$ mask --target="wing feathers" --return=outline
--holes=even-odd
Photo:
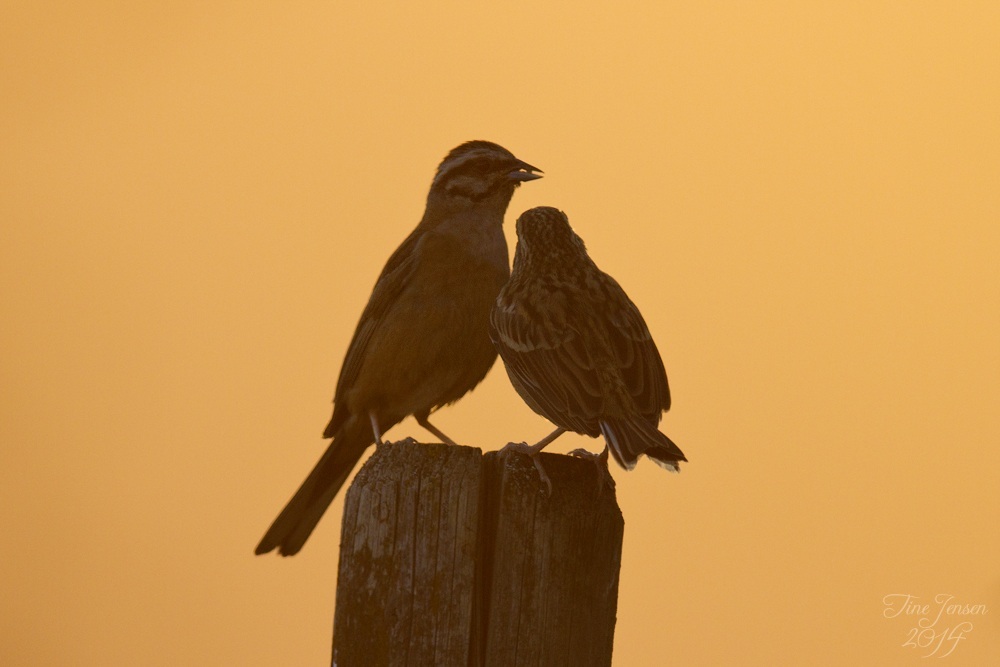
[[[598,306],[579,306],[566,297],[564,291],[532,285],[520,290],[509,285],[502,293],[491,315],[491,335],[515,386],[532,408],[559,426],[594,436],[601,434],[599,418],[622,408],[614,403],[620,399],[613,384],[620,384],[643,417],[658,424],[661,411],[669,407],[669,390],[662,362],[641,315],[615,281],[602,274],[606,281],[601,284]],[[620,383],[608,381],[615,374],[620,378]]]

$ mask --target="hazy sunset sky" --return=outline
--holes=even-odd
[[[448,150],[468,139],[495,140],[546,174],[517,191],[505,227],[513,250],[513,220],[529,206],[550,205],[564,209],[598,265],[617,279],[643,313],[666,365],[675,402],[661,426],[691,460],[677,476],[644,461],[631,473],[612,468],[626,525],[614,665],[931,665],[930,649],[904,645],[920,621],[938,633],[971,624],[941,665],[1000,665],[1000,3],[556,2],[527,3],[330,3],[167,2],[7,3],[0,26],[0,461],[0,666],[329,665],[342,494],[296,558],[253,557],[256,542],[327,445],[321,436],[346,346],[383,263],[418,221],[435,167]],[[433,420],[448,435],[487,450],[548,434],[551,425],[524,406],[498,364],[479,388]],[[934,611],[893,616],[886,595],[912,595]],[[939,594],[990,610],[934,617]],[[591,438],[564,436],[550,451],[603,447]],[[389,439],[430,437],[409,419],[388,432]]]

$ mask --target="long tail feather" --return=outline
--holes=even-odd
[[[367,448],[374,441],[370,431],[344,433],[332,442],[316,465],[265,534],[255,550],[258,555],[270,552],[276,548],[283,557],[293,555],[300,550]]]

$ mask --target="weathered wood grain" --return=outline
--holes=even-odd
[[[333,665],[610,665],[614,629],[623,526],[612,488],[599,488],[594,463],[564,456],[544,454],[542,460],[554,486],[551,497],[525,455],[486,453],[474,448],[407,442],[381,445],[360,471],[348,492],[344,512],[334,628]]]

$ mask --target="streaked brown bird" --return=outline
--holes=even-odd
[[[367,447],[381,440],[383,433],[409,415],[415,416],[418,423],[446,443],[455,443],[427,420],[431,412],[460,398],[482,381],[497,357],[488,332],[489,311],[510,273],[508,251],[502,228],[503,218],[515,190],[521,183],[540,178],[539,169],[520,160],[503,147],[488,141],[469,141],[451,151],[441,163],[431,185],[422,220],[389,259],[377,281],[347,351],[335,391],[333,416],[323,435],[333,441],[254,550],[259,555],[276,549],[284,556],[298,553]]]
[[[595,437],[603,434],[606,444],[603,454],[596,458],[606,466],[608,447],[619,465],[630,471],[643,453],[662,467],[677,472],[685,454],[656,427],[671,401],[664,365],[639,310],[615,280],[600,270],[589,256],[581,238],[573,231],[565,214],[554,207],[537,207],[523,213],[515,223],[518,239],[511,278],[501,292],[491,313],[490,334],[515,389],[532,409],[559,427],[535,445],[512,443],[506,447],[529,454],[551,492],[551,485],[536,456],[543,448],[567,430]]]

